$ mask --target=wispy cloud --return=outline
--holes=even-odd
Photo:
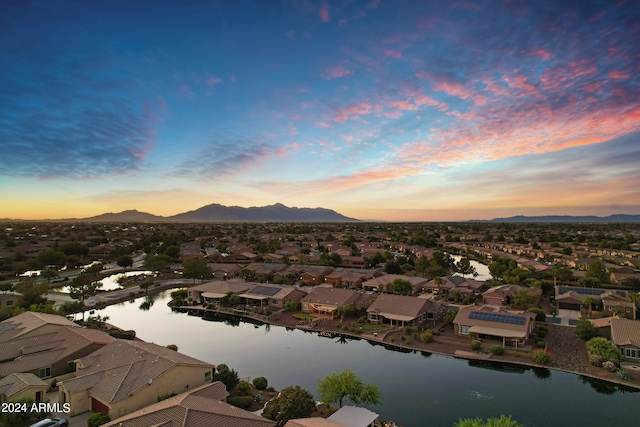
[[[329,8],[328,4],[324,3],[323,3],[318,11],[318,15],[321,19],[321,22],[327,23],[330,22],[330,15]]]
[[[325,70],[325,76],[328,81],[335,78],[340,78],[353,76],[353,71],[348,69],[341,65],[333,67],[330,67]]]

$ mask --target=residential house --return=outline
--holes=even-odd
[[[375,423],[379,416],[379,415],[365,408],[350,406],[344,406],[327,418],[329,420],[348,427],[374,427]]]
[[[23,338],[45,334],[58,331],[60,326],[79,327],[79,325],[69,320],[63,316],[58,315],[33,312],[25,312],[0,322],[0,344],[15,338]]]
[[[637,278],[635,279],[640,279],[640,271],[636,270],[637,269],[626,267],[619,268],[611,273],[610,279],[611,283],[618,284],[623,284],[627,280]]]
[[[413,294],[417,293],[427,284],[428,280],[424,278],[419,277],[391,274],[388,274],[377,277],[375,277],[362,283],[362,287],[364,291],[388,292],[390,284],[397,279],[405,280],[411,283],[413,287]]]
[[[229,394],[221,381],[203,385],[156,403],[107,423],[103,427],[145,427],[150,426],[183,427],[229,426],[248,427],[274,427],[277,423],[252,413],[226,403],[225,400]]]
[[[614,318],[611,319],[611,340],[613,343],[620,351],[625,360],[632,361],[637,363],[640,362],[640,322],[622,318]]]
[[[508,310],[504,307],[476,306],[467,306],[459,309],[457,314],[453,322],[455,331],[459,335],[468,335],[472,332],[478,338],[483,338],[502,339],[502,346],[511,345],[517,347],[525,343],[525,342],[534,329],[535,325],[535,313],[524,311],[520,311]]]
[[[335,316],[340,308],[345,307],[349,307],[355,309],[360,309],[368,307],[373,301],[374,297],[373,295],[346,289],[320,286],[311,289],[313,290],[301,300],[302,311],[306,313],[316,313]]]
[[[435,325],[436,322],[443,317],[447,310],[446,305],[441,302],[430,299],[402,295],[384,294],[380,294],[367,310],[367,317],[369,322],[374,323],[388,323],[393,327],[403,327],[407,325],[417,326],[427,321],[431,321]]]
[[[324,281],[335,286],[342,287],[356,287],[360,288],[363,282],[364,281],[372,279],[375,273],[371,270],[355,270],[339,267],[325,277]]]
[[[559,309],[580,311],[587,297],[591,297],[593,299],[601,302],[603,306],[603,313],[606,315],[616,314],[630,318],[633,318],[633,303],[629,300],[628,291],[611,289],[560,286],[556,286],[555,291],[555,298]]]
[[[490,288],[482,294],[482,300],[484,304],[498,306],[509,306],[513,304],[514,298],[517,292],[524,289],[530,289],[519,285],[513,285],[507,284]]]
[[[196,258],[204,258],[204,254],[201,250],[201,245],[200,241],[196,240],[197,241],[181,243],[180,248],[180,260],[183,261],[187,259]]]
[[[30,373],[12,373],[0,380],[0,403],[11,401],[23,398],[28,398],[40,403],[45,400],[49,384],[34,375]]]
[[[480,281],[473,279],[455,275],[451,276],[446,276],[440,279],[439,284],[437,279],[429,281],[422,285],[421,290],[424,292],[430,292],[437,294],[447,295],[454,290],[459,290],[463,295],[468,295],[482,291],[486,287],[486,283],[484,281]]]
[[[76,360],[76,377],[59,382],[59,402],[71,404],[71,417],[90,410],[107,413],[113,419],[126,415],[157,402],[158,397],[181,393],[212,381],[214,365],[196,359],[159,345],[140,341],[116,340],[88,356]]]
[[[270,285],[259,284],[255,283],[249,290],[239,295],[244,300],[247,305],[257,305],[261,307],[269,307],[277,309],[284,309],[287,302],[292,301],[298,304],[306,294],[305,292],[296,288],[288,286]]]
[[[74,327],[64,326],[58,326],[56,331],[35,335],[26,334],[0,343],[0,378],[15,372],[31,373],[42,379],[55,378],[74,370],[73,361],[78,358],[86,356],[114,341],[113,337],[102,331],[91,329],[86,329],[74,324]]]
[[[287,422],[284,427],[345,427],[345,425],[340,423],[335,422],[321,417],[310,417],[308,418],[292,419]]]
[[[18,306],[22,299],[22,295],[17,293],[8,292],[6,293],[0,293],[0,309],[8,309],[6,308],[12,309],[17,306]]]
[[[218,280],[226,280],[237,277],[242,267],[237,264],[215,263],[208,263],[208,265],[212,270],[214,278]]]
[[[197,301],[201,303],[218,303],[220,299],[230,292],[239,295],[246,292],[256,285],[240,282],[236,282],[216,280],[192,287],[188,289],[188,299]]]

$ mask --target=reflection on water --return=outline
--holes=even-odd
[[[131,277],[141,275],[150,275],[154,273],[150,271],[130,271],[128,272],[120,273],[112,275],[100,280],[101,285],[98,290],[105,291],[110,291],[120,289],[122,288],[118,282],[121,278],[126,277]],[[65,286],[60,289],[60,292],[65,293],[69,293],[69,289],[68,286]]]
[[[141,311],[138,306],[146,300],[140,297],[135,304],[125,303],[104,308],[99,314],[110,317],[110,323],[126,329],[135,329],[139,338],[162,345],[176,344],[181,352],[213,364],[225,363],[244,377],[265,376],[277,390],[290,385],[299,385],[317,396],[317,381],[325,375],[349,368],[364,381],[376,384],[383,392],[383,406],[367,406],[383,418],[408,427],[441,426],[451,427],[460,418],[491,417],[506,413],[527,427],[546,426],[598,426],[620,424],[637,425],[637,394],[624,387],[583,378],[563,372],[487,363],[481,368],[464,360],[417,351],[390,351],[381,345],[371,345],[367,340],[338,337],[329,339],[295,329],[246,323],[235,317],[204,319],[172,311],[167,305],[169,293],[160,295],[147,311]],[[584,411],[579,408],[607,408],[603,410]],[[543,411],[532,410],[532,402]]]
[[[479,276],[473,277],[469,275],[464,276],[468,278],[473,278],[480,281],[487,281],[492,279],[491,275],[488,266],[487,266],[476,261],[469,259],[470,263],[476,270]],[[452,255],[452,257],[456,263],[459,262],[462,257],[458,255]]]

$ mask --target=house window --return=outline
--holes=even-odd
[[[627,348],[625,350],[625,356],[628,357],[632,358],[636,358],[636,354],[637,354],[635,349],[631,349]]]
[[[48,368],[41,368],[39,371],[39,376],[41,379],[48,378],[51,376],[51,367],[46,367]]]
[[[206,372],[205,373],[205,382],[210,382],[212,377],[211,372],[212,371],[208,371]]]
[[[460,329],[460,333],[466,335],[469,333],[469,326],[461,326]]]
[[[272,299],[272,305],[278,305],[278,300],[276,299]]]
[[[8,306],[6,307],[11,306],[13,305],[13,301],[12,300],[8,300],[6,304]]]
[[[630,311],[630,308],[626,308],[626,312],[629,313],[630,313],[631,309]]]

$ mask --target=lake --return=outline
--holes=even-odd
[[[299,385],[317,396],[317,381],[326,374],[350,369],[366,382],[375,383],[383,392],[383,406],[367,406],[385,420],[393,420],[404,427],[450,426],[460,418],[497,416],[507,414],[527,426],[574,426],[637,425],[637,406],[640,401],[640,394],[603,382],[590,382],[577,375],[543,369],[526,369],[513,366],[472,362],[451,357],[411,352],[392,351],[364,340],[342,340],[286,328],[233,321],[207,321],[195,316],[174,312],[166,305],[170,298],[168,291],[157,296],[147,310],[139,310],[146,298],[104,308],[96,313],[110,318],[109,322],[124,329],[135,329],[139,338],[162,345],[176,344],[181,352],[213,364],[226,363],[243,377],[265,376],[277,390],[290,385]]]

